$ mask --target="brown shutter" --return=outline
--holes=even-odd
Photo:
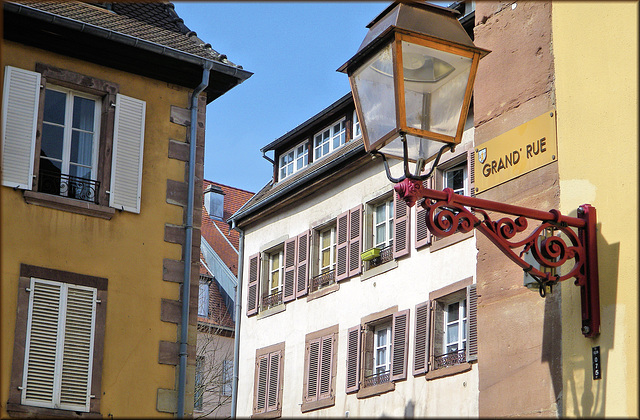
[[[413,375],[415,376],[425,374],[428,370],[429,330],[429,319],[430,312],[429,301],[416,305],[415,312],[415,331]]]
[[[305,358],[306,362],[305,389],[304,402],[312,402],[318,400],[318,382],[320,362],[320,356],[321,338],[307,342],[306,349],[306,356]]]
[[[349,261],[348,276],[351,277],[360,274],[362,270],[361,252],[362,224],[363,205],[359,205],[349,211],[349,236],[348,240],[349,244],[349,250],[348,255]]]
[[[333,359],[334,343],[334,334],[327,335],[321,339],[321,346],[319,370],[318,391],[318,399],[323,399],[330,398],[332,394]]]
[[[309,230],[297,236],[297,261],[296,268],[297,266],[296,283],[296,298],[302,297],[306,295],[308,290],[309,277],[310,241],[311,231]]]
[[[468,318],[467,323],[467,362],[477,360],[477,344],[478,346],[477,337],[477,296],[476,283],[471,285],[467,286],[467,314]]]
[[[259,253],[249,257],[249,275],[248,280],[247,303],[247,316],[251,316],[258,313],[259,286],[260,268],[260,253]]]
[[[417,249],[430,244],[431,242],[431,234],[427,226],[426,221],[427,210],[423,208],[421,204],[425,201],[421,200],[416,204],[415,239],[415,245],[416,249]],[[423,182],[423,186],[426,188],[432,188],[433,180],[431,177]]]
[[[336,281],[339,281],[347,279],[349,275],[348,264],[348,245],[349,225],[348,221],[349,211],[343,213],[337,218],[336,237],[336,273],[335,271]]]
[[[391,373],[391,380],[394,381],[406,379],[407,375],[408,346],[409,326],[409,309],[393,313],[392,332],[392,350]]]
[[[434,359],[435,357],[443,354],[444,332],[444,304],[435,300],[431,301],[430,316],[429,354],[429,370],[434,370]]]
[[[288,302],[294,300],[296,296],[296,259],[297,237],[295,237],[285,241],[284,248],[284,274],[283,297],[283,302]]]
[[[467,169],[469,188],[469,194],[472,198],[476,196],[475,191],[475,153],[475,149],[473,148],[467,152]]]
[[[358,391],[359,387],[360,373],[360,325],[348,329],[347,338],[346,378],[346,393],[350,393]]]
[[[256,363],[254,394],[255,398],[254,405],[254,414],[265,413],[267,406],[266,400],[267,394],[268,374],[269,356],[270,355],[266,354],[257,358]]]
[[[273,411],[279,408],[280,387],[281,383],[280,379],[281,367],[281,361],[282,357],[281,350],[280,350],[270,353],[269,358],[267,396],[267,411]]]
[[[394,198],[394,227],[393,250],[393,257],[396,258],[409,254],[410,250],[410,221],[409,219],[410,209],[404,200],[398,199],[398,195],[394,192],[393,196]]]

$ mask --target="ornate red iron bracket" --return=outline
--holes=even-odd
[[[582,321],[581,331],[585,337],[594,337],[600,333],[600,314],[596,227],[596,209],[588,204],[578,207],[578,217],[563,216],[557,209],[547,212],[456,194],[449,187],[441,191],[424,188],[421,181],[406,178],[393,187],[400,197],[411,207],[424,198],[420,205],[426,210],[426,224],[432,234],[439,238],[446,237],[458,232],[468,232],[475,228],[479,230],[507,256],[538,282],[541,296],[545,295],[546,287],[571,278],[575,278],[575,283],[581,289]],[[559,268],[568,262],[574,264],[564,275],[555,275],[551,269]],[[496,221],[490,219],[487,210],[517,217],[503,217]],[[541,268],[536,268],[522,258],[529,251]],[[530,233],[525,232],[529,224],[528,219],[543,222]],[[547,237],[544,232],[551,230],[554,234]],[[475,215],[482,215],[482,221]]]

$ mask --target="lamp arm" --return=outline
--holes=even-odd
[[[547,212],[454,194],[450,188],[440,191],[424,188],[421,182],[411,179],[404,179],[394,187],[399,196],[410,206],[423,199],[421,205],[426,211],[425,222],[431,233],[439,239],[460,232],[466,233],[476,228],[510,259],[522,268],[538,282],[541,296],[544,296],[545,287],[575,277],[575,284],[581,288],[582,310],[582,333],[587,337],[595,337],[600,331],[599,285],[597,263],[596,218],[595,208],[587,204],[578,208],[578,218],[562,216],[558,210]],[[523,259],[523,255],[529,251],[541,268],[536,268]],[[503,217],[494,222],[486,210],[510,215],[516,217]],[[553,272],[568,263],[573,264],[565,274],[558,275]],[[529,219],[542,222],[532,230],[528,229]],[[547,230],[553,231],[553,235],[549,237],[544,236]]]

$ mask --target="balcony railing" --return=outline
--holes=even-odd
[[[99,181],[43,170],[39,171],[38,191],[43,193],[67,197],[98,204],[100,183]]]
[[[364,381],[364,387],[369,387],[381,384],[390,382],[390,371],[385,371],[383,372],[375,373],[369,376],[365,376]]]
[[[313,292],[325,287],[326,287],[335,283],[335,269],[318,275],[312,278],[310,284],[310,292]]]
[[[387,246],[381,249],[380,256],[373,259],[369,261],[364,261],[364,270],[366,271],[373,268],[393,260],[393,252],[392,243]]]
[[[279,291],[269,295],[263,295],[262,300],[262,310],[265,310],[279,305],[283,303],[282,297],[283,298],[282,292],[281,290]]]
[[[433,370],[438,369],[456,365],[466,362],[466,349],[462,349],[457,351],[448,353],[447,354],[439,355],[434,357],[434,365]]]

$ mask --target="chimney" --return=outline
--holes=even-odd
[[[212,184],[211,184],[204,190],[204,202],[205,208],[210,218],[218,220],[223,221],[224,211],[224,193],[220,187]]]

